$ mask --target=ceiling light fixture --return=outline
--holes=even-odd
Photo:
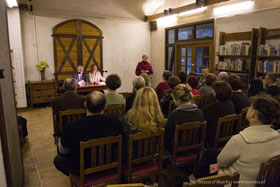
[[[242,2],[233,4],[220,7],[214,8],[213,12],[214,12],[215,15],[229,14],[230,13],[240,11],[247,10],[252,8],[254,4],[254,1],[251,0],[251,1]]]
[[[17,1],[15,0],[6,0],[7,3],[10,8],[14,7],[18,7]]]
[[[157,21],[157,25],[160,27],[173,25],[173,24],[177,23],[177,14],[174,14],[174,15],[162,17],[163,18],[158,18]]]
[[[206,12],[207,7],[202,7],[200,8],[199,8],[187,11],[179,13],[179,16],[186,16],[193,15],[204,12],[205,10]]]

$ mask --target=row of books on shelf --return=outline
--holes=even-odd
[[[280,56],[280,44],[276,45],[260,45],[259,48],[259,54],[257,55],[262,56]]]
[[[218,64],[218,69],[221,70],[238,71],[246,71],[247,67],[245,66],[247,65],[246,60],[237,59],[235,60],[231,60],[219,61]]]
[[[280,72],[280,61],[271,61],[265,60],[267,61],[258,61],[257,72],[260,73],[267,73],[271,72],[279,74]]]
[[[240,44],[235,44],[227,45],[229,44],[219,46],[219,55],[227,55],[242,56],[246,56],[250,55],[250,44],[248,43],[244,43]]]

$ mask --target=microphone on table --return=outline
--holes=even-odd
[[[105,73],[103,72],[107,73],[109,71],[106,70],[100,71],[102,73]]]

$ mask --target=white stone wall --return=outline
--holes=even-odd
[[[53,72],[54,74],[54,57],[52,32],[52,28],[62,22],[71,19],[80,19],[88,21],[94,24],[102,30],[104,38],[103,39],[103,69],[109,71],[103,75],[105,75],[105,77],[112,73],[118,73],[122,80],[122,85],[119,92],[132,90],[132,80],[135,76],[135,69],[137,64],[141,59],[142,54],[150,55],[151,43],[149,27],[148,23],[137,21],[130,21],[107,19],[100,19],[98,18],[94,19],[66,17],[56,17],[36,16],[24,13],[21,14],[23,43],[25,67],[25,81],[29,80],[34,81],[40,79],[40,75],[35,66],[39,61],[47,61],[50,66],[46,71],[46,79],[49,80],[54,79]]]

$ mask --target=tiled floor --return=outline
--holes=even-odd
[[[53,164],[53,160],[56,154],[56,148],[52,134],[53,134],[53,124],[52,117],[51,108],[30,109],[23,111],[17,113],[26,118],[28,127],[28,139],[24,146],[22,150],[24,166],[25,176],[25,187],[59,187],[70,186],[70,179],[57,171]]]

